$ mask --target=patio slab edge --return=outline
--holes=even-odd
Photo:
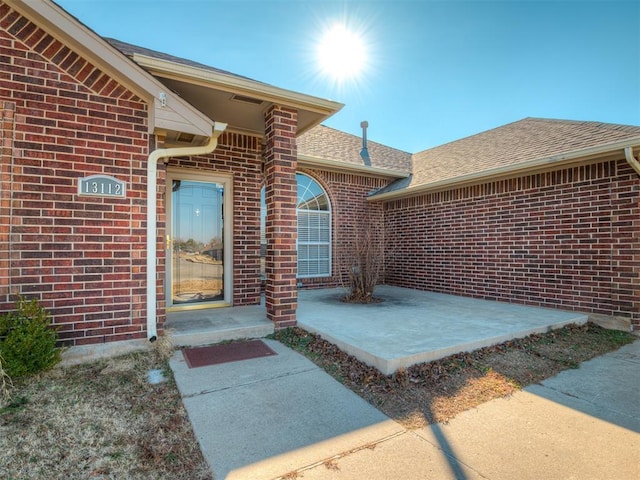
[[[582,325],[588,322],[588,314],[578,314],[574,317],[553,323],[499,335],[461,343],[443,348],[428,350],[410,355],[393,358],[387,358],[368,351],[316,328],[303,322],[299,322],[299,327],[318,335],[335,345],[346,353],[353,356],[364,363],[377,369],[384,375],[391,375],[401,368],[407,368],[413,365],[438,360],[462,352],[468,352],[495,345],[519,338],[523,338],[532,334],[545,333],[572,324]]]

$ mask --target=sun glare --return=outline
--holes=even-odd
[[[362,36],[350,30],[341,24],[335,24],[326,30],[321,37],[317,49],[317,58],[319,67],[324,74],[336,81],[340,82],[345,80],[356,79],[362,72],[367,62],[367,53]]]

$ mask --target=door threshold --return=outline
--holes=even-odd
[[[274,332],[274,324],[266,318],[266,310],[264,306],[257,305],[251,306],[190,310],[175,312],[168,312],[165,326],[165,330],[175,346],[188,346],[203,345],[247,338],[262,338]]]
[[[232,307],[232,304],[228,302],[219,302],[215,303],[209,303],[187,304],[172,305],[166,308],[166,313],[182,312],[200,310],[214,309],[221,308],[227,308]]]

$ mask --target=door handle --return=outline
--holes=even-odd
[[[170,250],[171,246],[171,239],[170,235],[166,235],[166,250]]]

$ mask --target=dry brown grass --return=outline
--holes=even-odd
[[[36,377],[15,384],[12,404],[0,410],[0,478],[5,479],[185,479],[208,479],[212,476],[197,444],[181,400],[166,363],[167,345],[158,345],[156,350],[68,368],[59,367]],[[169,378],[166,382],[154,385],[147,383],[147,371],[156,368],[164,368]]]
[[[388,377],[348,355],[322,338],[297,328],[284,330],[276,334],[277,339],[306,355],[336,378],[386,414],[409,428],[419,428],[431,423],[446,422],[458,414],[492,399],[507,396],[520,388],[553,376],[565,369],[577,367],[579,363],[615,349],[636,339],[632,334],[604,329],[592,324],[581,326],[571,326],[467,353],[461,353],[437,361],[415,365]]]

